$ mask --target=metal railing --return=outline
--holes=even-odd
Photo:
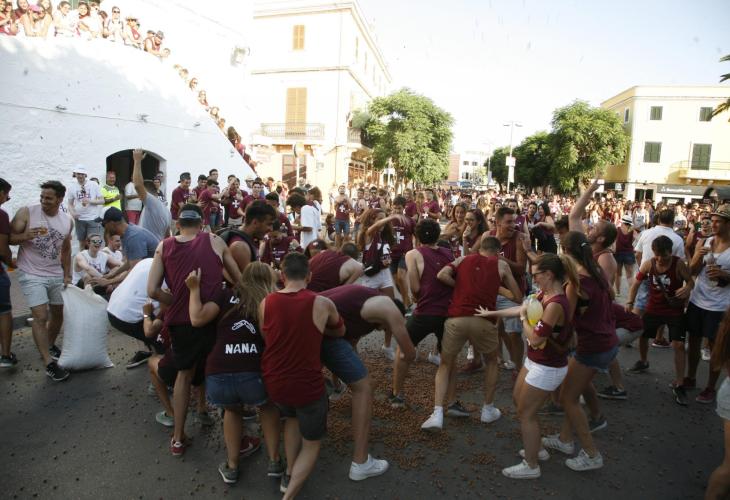
[[[316,123],[289,122],[291,123],[261,123],[261,135],[274,138],[294,140],[315,139],[321,139],[325,137],[324,124]]]
[[[348,143],[351,143],[362,144],[362,130],[358,128],[348,128]]]
[[[702,163],[687,161],[674,162],[669,168],[682,171],[686,170],[694,172],[695,171],[730,171],[730,162],[713,161]]]

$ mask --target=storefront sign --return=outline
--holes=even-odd
[[[667,195],[692,196],[703,196],[705,191],[708,187],[704,186],[679,185],[658,185],[657,193]]]

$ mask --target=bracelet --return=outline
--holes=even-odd
[[[634,302],[626,302],[626,305],[634,305]]]

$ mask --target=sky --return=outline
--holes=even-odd
[[[359,0],[365,15],[372,26],[392,77],[392,90],[407,87],[430,98],[455,118],[453,150],[485,150],[510,144],[510,129],[505,123],[515,121],[523,126],[514,128],[514,145],[537,130],[549,130],[553,111],[580,98],[597,107],[603,101],[635,85],[717,85],[721,74],[730,72],[730,63],[718,63],[719,58],[730,52],[730,0],[615,0],[607,1],[587,0],[422,0],[415,2],[400,0]]]

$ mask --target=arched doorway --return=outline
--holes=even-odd
[[[106,171],[115,171],[116,175],[116,185],[122,192],[131,179],[133,163],[132,154],[132,149],[129,149],[116,152],[106,158]],[[164,185],[166,181],[166,161],[161,157],[148,151],[142,162],[142,172],[144,179],[154,179],[158,173],[163,173],[162,184]]]

